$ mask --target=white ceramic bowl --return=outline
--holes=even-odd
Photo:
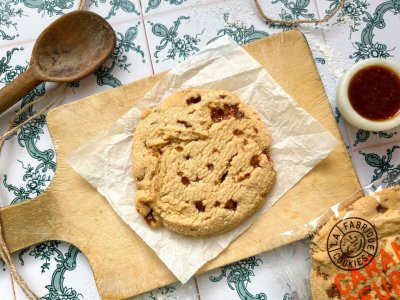
[[[384,59],[376,58],[371,58],[358,62],[350,67],[340,79],[337,90],[337,102],[338,108],[341,114],[346,121],[356,127],[362,129],[369,131],[381,131],[390,129],[400,125],[400,112],[388,120],[377,121],[366,119],[354,110],[349,100],[348,91],[349,84],[354,75],[360,70],[370,66],[382,66],[388,68],[396,73],[400,78],[400,65]]]

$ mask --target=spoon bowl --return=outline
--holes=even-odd
[[[32,51],[31,66],[35,66],[36,74],[46,81],[63,82],[69,82],[81,79],[92,73],[108,58],[115,47],[115,34],[110,25],[101,17],[94,13],[86,11],[74,11],[57,20],[39,36]]]
[[[100,16],[92,12],[86,11],[73,11],[61,17],[48,26],[39,36],[34,46],[31,57],[29,68],[9,84],[0,90],[0,114],[17,102],[43,81],[58,82],[71,82],[79,80],[87,76],[95,71],[109,58],[115,47],[116,43],[116,39],[115,34],[111,26]]]

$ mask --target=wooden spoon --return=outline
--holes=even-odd
[[[74,11],[61,17],[48,26],[39,36],[33,48],[30,65],[26,71],[10,83],[0,90],[0,114],[15,104],[43,81],[60,82],[71,82],[79,80],[92,73],[100,67],[111,54],[115,47],[116,43],[116,39],[115,34],[111,26],[100,16],[92,12],[86,11]]]

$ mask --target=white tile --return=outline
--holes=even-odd
[[[32,42],[27,43],[19,43],[16,45],[10,45],[0,44],[0,57],[1,65],[2,69],[0,75],[0,88],[20,75],[27,68],[33,46]],[[15,110],[19,109],[21,105],[20,103],[15,105],[10,109],[0,116],[0,129],[3,133],[8,126],[8,122],[12,116]]]
[[[107,20],[111,24],[118,22],[126,21],[134,19],[141,15],[141,6],[139,0],[86,0],[86,4],[85,7],[89,10],[94,12],[100,15]]]
[[[280,247],[271,251],[273,253],[272,258],[270,261],[270,265],[282,288],[287,295],[291,295],[295,299],[311,299],[311,291],[309,282],[309,278],[311,263],[309,253],[309,240],[304,240]]]
[[[182,285],[177,283],[162,287],[152,291],[129,299],[130,300],[151,300],[155,299],[176,300],[200,300],[197,292],[196,283],[194,278],[191,278],[186,284]]]
[[[296,299],[310,299],[311,295],[308,277],[310,269],[309,244],[307,241],[302,241],[281,247],[241,261],[237,262],[207,273],[197,277],[201,300],[216,299],[251,299],[258,297],[257,299],[288,299],[292,296]]]
[[[1,259],[0,261],[0,300],[13,300],[15,299],[14,295],[14,291],[12,283],[11,276],[3,261]]]
[[[57,1],[8,1],[10,0],[0,2],[0,14],[5,13],[9,15],[9,26],[0,23],[0,27],[6,34],[15,36],[12,40],[2,39],[0,34],[1,45],[14,45],[23,42],[34,41],[45,28],[51,23],[64,14],[75,10],[78,2],[73,0]]]
[[[400,127],[394,128],[390,130],[377,132],[375,131],[367,131],[360,129],[356,128],[348,123],[347,125],[348,135],[354,140],[350,141],[351,145],[354,150],[357,150],[382,144],[390,143],[394,143],[400,141]]]
[[[391,143],[383,144],[376,146],[353,151],[353,159],[356,169],[357,174],[360,181],[361,186],[365,186],[370,184],[372,182],[385,176],[387,176],[387,172],[393,172],[397,171],[400,172],[400,142],[395,143]]]
[[[263,11],[265,15],[273,19],[278,20],[282,19],[285,20],[307,20],[318,19],[317,8],[314,1],[297,1],[275,0],[266,0],[264,1],[259,1],[260,6]],[[301,24],[303,29],[307,27],[307,24]],[[283,26],[283,28],[287,28],[287,26]]]
[[[50,160],[48,166],[54,168],[55,154],[50,148],[52,148],[52,143],[46,127],[44,118],[40,118],[39,120],[30,124],[19,130],[16,134],[6,141],[0,159],[0,176],[2,184],[0,186],[0,205],[3,206],[29,199],[36,197],[38,192],[43,191],[47,187],[54,172],[51,168],[47,168],[42,165],[43,160],[38,159],[39,155],[42,158],[46,157]],[[0,86],[4,86],[7,75],[10,80],[16,75],[20,74],[27,65],[26,61],[30,54],[32,43],[26,43],[23,47],[5,48],[0,48],[0,57],[7,59],[7,55],[10,57],[7,69],[4,73],[0,75]],[[0,117],[1,129],[3,133],[8,127],[8,123],[15,111],[22,106],[20,101],[4,114]],[[42,88],[38,88],[32,95],[41,93]],[[34,142],[28,148],[27,143]],[[41,106],[35,107],[32,110],[37,110]],[[22,101],[26,102],[29,96]]]
[[[26,145],[26,141],[21,139],[18,135],[14,136],[5,143],[3,150],[8,155],[0,157],[0,165],[1,169],[0,173],[2,184],[0,187],[1,206],[5,206],[22,202],[28,199],[32,199],[36,197],[40,191],[44,191],[50,183],[55,171],[49,167],[55,168],[56,154],[52,149],[52,142],[46,126],[43,127],[39,126],[26,127],[28,128],[23,130],[26,135],[30,129],[37,128],[33,130],[40,129],[44,132],[39,137],[35,147],[43,156],[55,158],[50,159],[47,168],[39,161],[27,154],[27,146],[21,147],[19,143]]]
[[[43,118],[38,121],[26,126],[15,135],[5,142],[2,154],[0,157],[0,176],[2,184],[0,186],[0,206],[8,205],[12,202],[19,202],[28,198],[32,198],[36,197],[38,191],[42,191],[47,187],[50,182],[48,176],[53,177],[54,171],[50,169],[44,169],[39,166],[43,161],[36,159],[28,153],[33,150],[36,154],[40,153],[49,158],[55,154],[51,151],[44,153],[48,148],[52,148],[52,143]],[[27,64],[33,44],[27,43],[19,47],[8,47],[0,48],[0,59],[8,61],[6,69],[8,69],[0,75],[0,87],[4,86],[5,83],[22,73]],[[8,127],[8,123],[15,111],[22,106],[20,101],[4,114],[0,116],[1,131],[4,132]],[[26,143],[29,139],[31,141],[35,140],[34,147],[27,147]],[[38,88],[35,93],[40,93],[41,88]],[[38,178],[39,175],[45,175],[45,178]],[[55,157],[49,160],[55,162]],[[28,97],[23,101],[27,102]]]
[[[221,268],[206,273],[197,277],[197,280],[201,299],[204,300],[222,299],[226,300],[231,299],[283,299],[285,293],[283,291],[276,275],[270,267],[270,264],[273,257],[273,252],[260,255],[236,262]]]
[[[157,73],[171,68],[188,57],[196,53],[203,47],[213,40],[225,35],[229,35],[240,44],[243,44],[264,37],[277,30],[271,29],[255,15],[255,11],[252,2],[249,0],[243,1],[235,0],[233,1],[222,1],[199,6],[194,10],[188,8],[150,16],[145,18],[145,26],[148,39],[153,64],[154,72]]]
[[[141,0],[143,12],[144,17],[145,16],[167,12],[174,10],[180,10],[184,8],[189,8],[195,10],[200,6],[208,4],[213,2],[217,2],[219,0]]]
[[[23,266],[17,252],[14,256],[14,260],[17,264],[18,270],[34,293],[45,299],[59,299],[67,296],[76,296],[81,295],[82,299],[88,299],[92,300],[100,299],[96,289],[91,269],[85,257],[74,247],[66,243],[62,243],[58,244],[53,241],[30,247],[21,257],[23,261]],[[17,300],[27,299],[21,289],[14,283]]]
[[[100,298],[95,282],[92,270],[88,261],[85,255],[81,252],[78,252],[76,259],[76,267],[73,271],[66,272],[64,283],[64,287],[72,288],[81,294],[83,299],[100,300]],[[71,251],[68,253],[75,253],[75,249]],[[70,244],[68,249],[72,249]]]

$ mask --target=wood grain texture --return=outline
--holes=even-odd
[[[55,239],[66,241],[75,245],[87,256],[93,270],[97,286],[102,299],[120,299],[139,294],[176,281],[176,279],[154,253],[116,214],[105,199],[81,177],[68,166],[65,158],[82,143],[104,130],[138,102],[149,89],[162,78],[163,73],[59,107],[49,112],[47,119],[48,125],[57,154],[57,170],[52,182],[46,191],[34,200],[0,209],[7,244],[13,252],[42,241]],[[328,157],[319,164],[285,195],[266,213],[219,256],[205,265],[199,272],[206,271],[305,237],[310,231],[303,230],[303,225],[323,213],[327,208],[351,194],[360,187],[344,146],[341,142]],[[247,51],[257,59],[295,100],[340,140],[340,135],[306,40],[299,31],[287,31],[244,46]],[[300,231],[293,235],[281,235],[288,230]]]

